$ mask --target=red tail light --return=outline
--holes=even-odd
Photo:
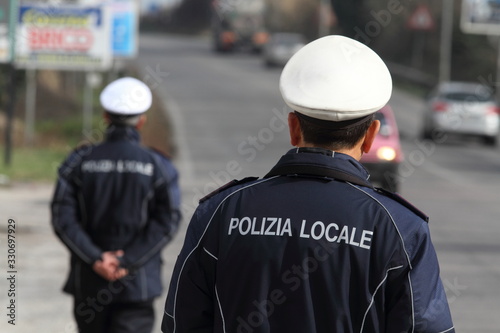
[[[434,102],[432,106],[433,110],[437,112],[443,112],[448,110],[448,104],[447,104],[443,102]]]
[[[495,114],[500,115],[500,107],[496,106],[492,106],[488,108],[487,113],[488,114]]]
[[[230,31],[224,31],[222,34],[221,38],[223,43],[226,45],[229,44],[233,44],[235,41],[236,40],[235,33],[234,33]]]

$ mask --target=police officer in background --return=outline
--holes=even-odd
[[[234,182],[203,198],[190,223],[183,248],[176,264],[167,299],[162,328],[164,332],[229,332],[233,333],[294,332],[304,333],[389,332],[454,332],[448,304],[439,273],[439,265],[430,237],[426,216],[397,195],[373,188],[368,180],[369,174],[358,161],[362,154],[369,151],[380,125],[373,115],[389,101],[392,90],[391,76],[383,61],[370,49],[357,41],[341,36],[328,36],[309,43],[291,58],[283,70],[280,81],[280,87],[284,100],[295,111],[288,118],[292,149],[281,158],[273,169],[262,179],[252,178]]]
[[[108,125],[105,141],[99,144],[82,146],[73,151],[60,167],[57,184],[51,205],[52,223],[55,232],[71,253],[71,270],[63,291],[74,295],[74,315],[80,332],[104,333],[131,332],[151,332],[154,322],[153,299],[161,294],[161,250],[174,236],[180,220],[180,199],[177,171],[167,157],[140,145],[140,137],[138,131],[147,119],[144,114],[152,104],[151,90],[142,82],[134,78],[126,77],[112,82],[102,91],[100,98]]]

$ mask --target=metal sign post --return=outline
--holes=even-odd
[[[6,118],[5,141],[5,152],[4,161],[5,165],[10,166],[12,157],[12,136],[13,118],[15,105],[16,91],[16,85],[15,68],[12,62],[15,54],[15,19],[17,11],[17,0],[13,0],[9,1],[2,1],[2,8],[8,23],[3,26],[8,27],[7,38],[7,47],[8,57],[4,58],[7,62],[11,62],[9,73],[8,88],[8,103],[6,107]]]
[[[423,5],[419,5],[410,17],[407,23],[407,27],[408,29],[416,31],[416,35],[414,39],[414,47],[412,59],[412,65],[417,68],[421,68],[423,63],[423,55],[425,44],[425,32],[433,30],[435,27],[434,21],[430,12],[427,6]]]
[[[331,25],[332,10],[331,5],[331,1],[329,0],[320,0],[319,9],[318,7],[319,13],[318,12],[319,18],[319,37],[323,37],[329,34]]]
[[[11,58],[10,41],[10,23],[12,18],[11,15],[11,10],[15,5],[15,1],[4,0],[0,0],[0,62],[5,63],[9,63]]]
[[[8,89],[7,90],[9,95],[8,99],[8,103],[6,109],[7,110],[5,138],[5,154],[4,161],[5,165],[10,166],[12,158],[12,137],[13,117],[15,105],[16,91],[16,81],[15,68],[13,64],[11,64],[9,71]]]
[[[36,79],[36,69],[26,69],[26,95],[25,120],[24,141],[25,145],[29,146],[33,145],[34,141],[35,131],[35,121],[36,99],[37,84]]]
[[[94,89],[100,85],[102,80],[102,76],[98,73],[94,72],[87,72],[85,78],[84,99],[83,122],[83,134],[84,138],[91,138],[92,136],[93,107],[94,93]]]
[[[442,9],[441,37],[440,54],[439,77],[439,83],[443,82],[450,81],[451,77],[451,53],[452,47],[453,25],[453,14],[454,0],[443,0]]]

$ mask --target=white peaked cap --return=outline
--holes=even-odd
[[[148,86],[141,81],[131,77],[125,77],[116,80],[107,85],[101,93],[100,100],[102,107],[107,111],[114,114],[127,116],[136,115],[146,112],[152,106],[152,93]]]
[[[367,46],[353,39],[337,35],[333,35],[320,38],[306,45],[294,54],[283,69],[280,80],[280,90],[283,98],[289,107],[298,112],[314,118],[330,121],[344,121],[364,117],[379,110],[388,103],[392,92],[392,80],[388,68],[379,56]]]

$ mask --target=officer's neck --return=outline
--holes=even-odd
[[[336,153],[340,153],[348,155],[359,161],[361,159],[362,153],[362,147],[361,143],[350,149],[340,149],[334,150]],[[299,148],[321,148],[333,151],[333,150],[329,148],[327,147],[323,147],[303,142],[303,143],[296,146]]]

